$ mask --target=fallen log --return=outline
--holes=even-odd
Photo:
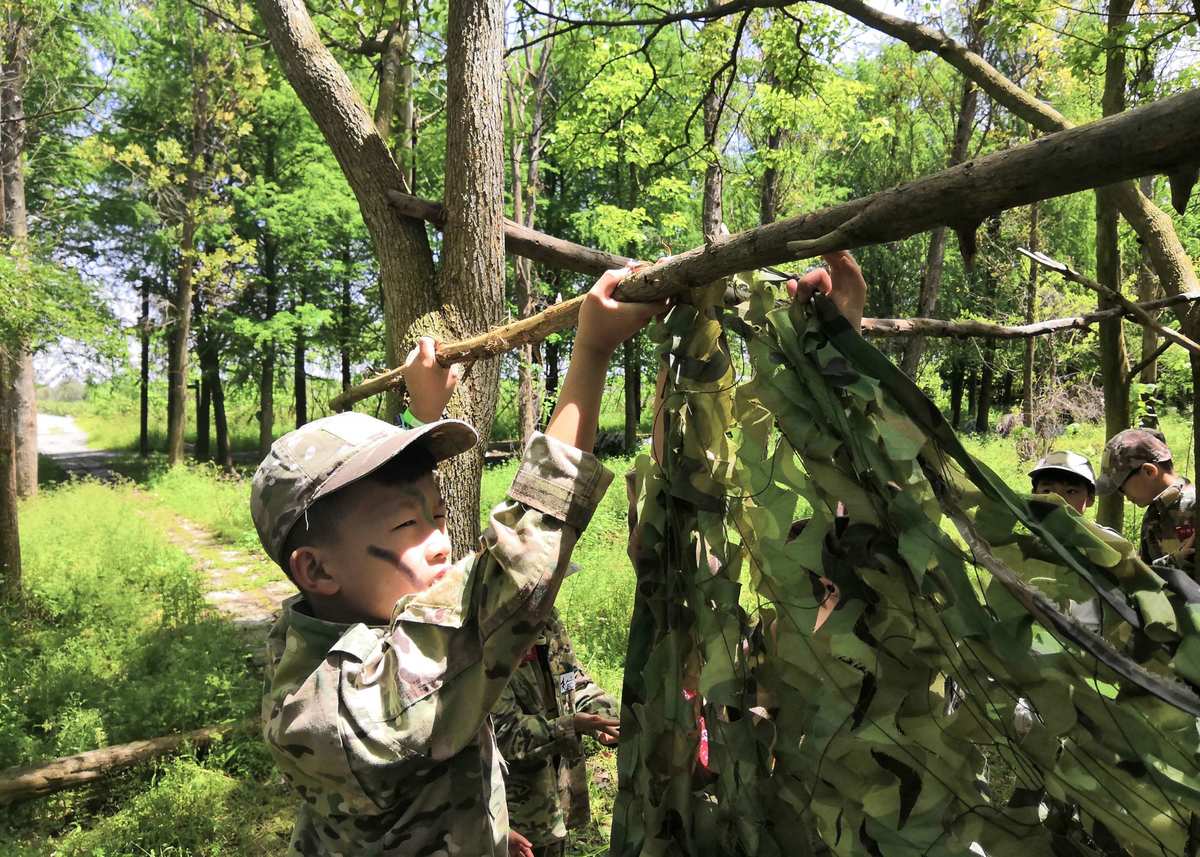
[[[97,781],[131,766],[174,752],[186,744],[199,747],[209,744],[233,732],[252,731],[258,724],[257,718],[236,723],[210,726],[188,732],[175,734],[103,748],[53,760],[44,764],[0,771],[0,805],[42,796]]]

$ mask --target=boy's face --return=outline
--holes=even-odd
[[[428,588],[451,568],[451,544],[447,529],[446,506],[431,472],[415,481],[398,485],[387,485],[367,479],[345,489],[349,494],[342,501],[336,539],[332,545],[315,549],[326,573],[337,586],[335,593],[340,613],[349,618],[381,624],[389,623],[396,600],[402,596]]]
[[[1033,494],[1057,494],[1082,515],[1094,498],[1083,485],[1054,478],[1053,476],[1044,476],[1038,478],[1033,487]]]
[[[1153,463],[1145,463],[1132,473],[1120,487],[1120,491],[1126,498],[1139,507],[1147,507],[1165,488],[1162,469]]]

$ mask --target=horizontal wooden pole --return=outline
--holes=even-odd
[[[930,337],[1013,339],[1028,338],[1071,330],[1085,330],[1103,319],[1125,316],[1139,323],[1144,323],[1135,311],[1119,306],[1079,316],[1053,319],[1020,325],[1000,325],[976,321],[951,321],[928,318],[893,319],[877,318],[863,318],[863,332],[864,336],[887,337],[902,337],[919,335]],[[1149,312],[1200,300],[1200,292],[1188,292],[1130,306]]]
[[[597,276],[607,270],[624,267],[630,259],[548,235],[505,218],[503,224],[506,253],[524,257],[549,267]],[[429,222],[440,229],[444,227],[446,215],[443,204],[391,189],[387,195],[393,208],[404,215]]]
[[[1028,203],[1169,170],[1194,161],[1200,146],[1200,88],[1078,127],[1046,135],[1032,142],[971,161],[876,194],[732,235],[640,269],[620,284],[615,297],[628,301],[656,301],[731,275],[826,252],[903,239],[942,225],[954,228],[960,235],[971,234],[987,216]],[[439,362],[445,364],[498,354],[519,344],[536,341],[575,325],[582,296],[528,318],[439,349]],[[336,410],[401,383],[396,369],[336,396],[330,403]],[[579,246],[537,233],[539,246],[576,259]],[[411,214],[432,220],[437,211],[426,209],[424,214]],[[525,230],[511,221],[505,225],[506,241],[511,228]],[[392,205],[412,204],[392,194]]]

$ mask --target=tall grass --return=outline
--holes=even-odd
[[[42,760],[215,723],[255,716],[261,684],[248,665],[244,645],[233,626],[210,612],[203,599],[202,581],[188,557],[137,513],[140,502],[133,487],[77,482],[48,490],[21,506],[21,544],[24,563],[24,601],[4,607],[0,620],[0,768],[37,763]],[[8,810],[0,823],[0,837],[27,843],[58,836],[84,816],[106,816],[143,789],[152,766],[109,782],[106,789],[78,790]],[[107,848],[113,853],[130,853],[137,849],[125,842]],[[248,744],[242,754],[251,759],[262,754]],[[264,759],[252,763],[265,770]]]

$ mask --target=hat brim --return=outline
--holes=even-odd
[[[1117,492],[1124,483],[1129,478],[1139,469],[1140,465],[1139,466],[1120,474],[1111,472],[1102,474],[1097,481],[1096,486],[1096,491],[1098,495],[1103,496],[1112,494]]]
[[[368,475],[413,446],[423,446],[438,463],[472,449],[480,440],[474,428],[464,421],[448,419],[430,423],[392,435],[373,445],[360,450],[348,458],[328,477],[313,495],[313,500],[319,499]]]
[[[1083,479],[1087,481],[1095,488],[1097,488],[1096,483],[1085,476],[1064,466],[1054,465],[1049,465],[1039,468],[1035,468],[1029,471],[1028,476],[1035,481],[1040,476],[1051,474],[1057,474],[1068,475],[1077,479]]]

